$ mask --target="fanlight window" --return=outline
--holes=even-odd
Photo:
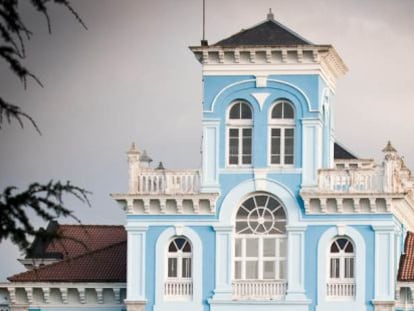
[[[248,103],[241,101],[236,101],[230,108],[229,112],[228,127],[228,145],[227,143],[228,151],[228,165],[250,165],[252,162],[252,111]]]
[[[164,294],[167,299],[178,300],[183,300],[191,299],[193,293],[192,270],[192,248],[190,242],[184,237],[175,237],[170,243],[168,247],[167,258],[167,277],[164,284]]]
[[[259,194],[251,197],[244,201],[239,208],[236,215],[234,273],[235,280],[286,280],[286,244],[287,240],[286,229],[286,217],[285,212],[280,202],[275,198],[269,195],[263,194]]]
[[[285,100],[277,101],[271,112],[271,118],[269,122],[270,126],[270,164],[275,165],[294,165],[294,153],[295,131],[295,115],[293,105],[289,102]]]
[[[334,240],[330,246],[329,255],[329,276],[327,284],[327,296],[333,298],[350,298],[354,297],[356,293],[355,274],[355,257],[354,246],[348,238],[341,237]]]
[[[168,251],[168,278],[191,278],[191,245],[187,239],[180,237],[172,240],[169,246]]]

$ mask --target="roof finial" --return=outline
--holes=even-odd
[[[267,15],[267,20],[272,21],[274,21],[274,13],[273,15],[272,10],[273,9],[269,8],[269,13]]]

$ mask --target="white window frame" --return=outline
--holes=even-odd
[[[192,244],[188,238],[184,236],[173,236],[167,244],[165,265],[164,269],[165,273],[164,286],[164,297],[169,300],[174,300],[178,301],[187,300],[191,300],[193,296],[193,284],[194,268],[193,253],[194,249]],[[175,252],[170,252],[169,248],[171,244],[175,239],[183,239],[186,241],[183,245],[181,249],[179,249]],[[173,258],[177,260],[177,267],[176,276],[169,276],[169,259]],[[183,277],[183,269],[184,259],[190,259],[190,277]],[[184,252],[181,250],[185,247],[185,243],[189,243],[191,250],[190,252]],[[167,289],[171,288],[170,292],[167,293]]]
[[[355,285],[356,287],[356,261],[355,246],[352,240],[346,236],[341,236],[333,238],[329,246],[327,259],[327,269],[326,273],[327,277],[327,289],[330,285],[332,286],[335,284],[341,284],[338,290],[334,290],[335,294],[326,295],[332,300],[346,300],[348,299],[353,300],[356,294]],[[344,239],[352,245],[353,252],[349,253],[345,252],[346,245],[345,243],[344,248],[340,248],[338,253],[331,252],[331,248],[334,243],[340,239]],[[338,259],[339,263],[339,277],[331,277],[332,265],[332,259]],[[345,273],[346,259],[352,259],[352,267],[353,277],[345,277]],[[349,294],[351,286],[353,289],[353,295]]]
[[[295,151],[296,147],[295,144],[297,140],[296,137],[296,112],[293,105],[290,101],[286,100],[276,100],[273,104],[269,110],[268,121],[268,148],[269,146],[268,155],[268,165],[274,167],[294,167],[296,158],[295,155]],[[272,163],[272,129],[280,129],[280,163]],[[272,118],[272,113],[274,108],[278,105],[283,103],[286,103],[292,107],[293,111],[293,119],[281,118]],[[292,153],[293,160],[291,164],[285,164],[285,158],[286,154],[285,150],[286,130],[291,128],[293,131],[293,155]]]
[[[287,231],[281,234],[257,233],[237,233],[235,225],[233,240],[233,265],[232,269],[233,273],[233,280],[237,282],[238,281],[252,280],[253,281],[287,281],[287,242]],[[287,223],[286,213],[283,206],[278,199],[266,193],[255,193],[255,194],[246,198],[237,210],[236,214],[242,207],[243,203],[250,199],[259,196],[266,196],[272,198],[279,204],[279,208],[283,210],[285,217],[283,221],[274,221],[277,222],[282,222]],[[246,245],[248,239],[258,239],[258,245],[257,256],[252,256],[248,257],[246,253],[247,248]],[[246,278],[246,263],[250,261],[257,261],[257,278]],[[263,248],[264,240],[273,240],[275,244],[275,256],[264,256]],[[274,278],[264,278],[264,262],[273,260],[275,267]],[[241,262],[241,271],[240,278],[236,278],[236,262]],[[240,256],[236,256],[236,241],[241,240],[241,252]],[[281,274],[280,267],[280,262],[284,262],[283,279]],[[284,256],[281,256],[281,244],[284,243]],[[253,210],[260,207],[254,198],[255,207]]]
[[[226,163],[228,167],[251,167],[253,160],[253,110],[249,102],[242,100],[237,100],[232,103],[229,107],[227,111],[226,137],[225,142],[226,140]],[[251,112],[252,119],[230,119],[230,112],[233,107],[239,104],[244,104],[248,106]],[[230,164],[230,131],[235,128],[238,132],[238,145],[237,164]],[[251,130],[251,134],[250,138],[251,142],[250,154],[244,154],[243,145],[243,141],[244,137],[243,132],[246,128]],[[250,156],[250,163],[243,163],[243,156],[247,155]]]

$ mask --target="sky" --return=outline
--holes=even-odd
[[[31,81],[25,90],[4,64],[0,62],[0,95],[17,105],[34,118],[42,131],[41,136],[27,123],[23,130],[15,122],[0,129],[0,191],[11,184],[23,189],[33,181],[68,180],[91,191],[91,207],[69,198],[66,203],[85,224],[125,224],[125,213],[108,194],[127,191],[127,171],[126,152],[133,140],[139,149],[146,149],[156,165],[161,160],[167,168],[199,168],[201,163],[200,153],[201,139],[201,67],[187,46],[199,44],[202,33],[202,0],[71,0],[72,4],[87,25],[88,30],[83,29],[68,11],[57,6],[51,8],[52,35],[48,34],[45,19],[23,4],[21,11],[28,26],[35,34],[26,47],[28,56],[24,63],[42,80],[43,88]],[[206,0],[206,37],[211,44],[264,20],[270,7],[276,19],[315,44],[333,44],[350,70],[338,83],[335,102],[335,133],[336,139],[360,157],[382,161],[381,150],[389,139],[405,159],[408,166],[414,170],[414,123],[412,119],[414,111],[414,30],[414,1],[408,0],[225,0]],[[0,243],[0,283],[8,276],[25,269],[15,260],[21,256],[19,250],[8,240]],[[33,217],[33,223],[41,227],[47,225]],[[64,219],[60,223],[72,222]]]

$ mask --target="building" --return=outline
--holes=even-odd
[[[138,311],[143,310],[221,311],[246,310],[320,311],[331,310],[414,310],[412,294],[414,287],[414,209],[414,177],[390,142],[384,148],[383,163],[357,157],[335,141],[333,118],[336,81],[348,70],[333,46],[314,44],[277,22],[269,12],[266,21],[211,45],[205,43],[190,48],[202,66],[204,93],[203,97],[202,166],[201,170],[167,170],[161,164],[156,168],[150,168],[150,158],[133,144],[128,152],[129,172],[128,192],[111,195],[126,209],[126,228],[92,226],[84,228],[52,224],[48,230],[72,231],[66,235],[82,240],[91,247],[82,248],[66,245],[58,250],[52,241],[35,241],[34,252],[22,262],[32,270],[11,277],[1,290],[13,310],[45,310],[98,309]]]

